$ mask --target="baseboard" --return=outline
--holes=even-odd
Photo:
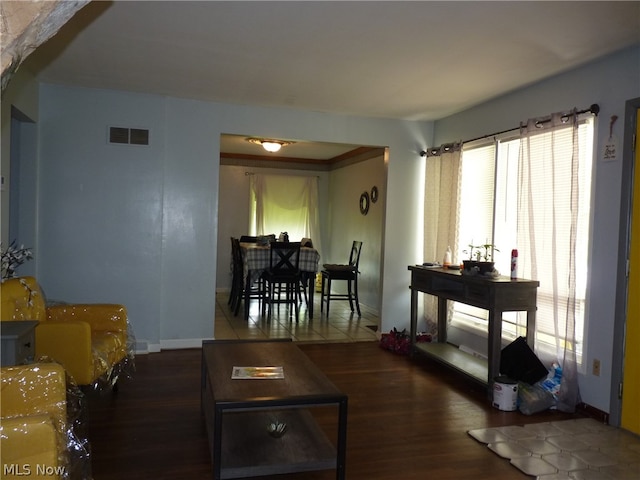
[[[577,407],[577,411],[590,417],[600,422],[605,424],[609,424],[609,413],[603,411],[585,403],[580,403]]]
[[[201,348],[203,340],[211,340],[208,338],[205,339],[201,338],[195,339],[178,339],[164,340],[160,340],[160,345],[162,350],[167,349],[167,350],[180,349]]]
[[[135,351],[135,355],[140,355],[152,353],[157,353],[161,351],[161,344],[152,344],[145,340],[136,340]]]

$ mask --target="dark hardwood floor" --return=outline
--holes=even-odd
[[[529,478],[465,433],[471,429],[569,419],[577,417],[552,411],[528,417],[517,412],[502,412],[492,407],[485,392],[467,380],[424,358],[411,359],[382,350],[375,341],[358,343],[298,344],[301,348],[349,398],[347,479],[484,479],[499,480]],[[212,474],[207,437],[200,409],[200,349],[167,351],[136,357],[136,371],[132,378],[121,381],[118,394],[88,394],[87,399],[88,433],[91,446],[92,471],[94,480],[149,479],[210,479]],[[335,411],[319,409],[313,413],[330,438],[335,438]],[[268,478],[322,480],[336,478],[333,471],[273,477]]]

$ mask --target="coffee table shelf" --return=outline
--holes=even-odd
[[[227,414],[223,420],[223,428],[221,478],[228,479],[332,469],[336,469],[336,449],[316,423],[310,412],[306,410],[291,410],[277,412],[278,421],[287,423],[287,431],[281,438],[273,438],[267,433],[267,426],[273,417],[273,412],[247,412]]]

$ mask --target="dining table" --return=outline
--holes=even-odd
[[[241,242],[240,244],[243,262],[243,271],[245,282],[245,292],[250,291],[251,285],[258,280],[262,273],[264,271],[270,267],[270,246],[255,243]],[[308,299],[308,309],[309,319],[313,318],[313,302],[315,287],[315,279],[318,268],[320,256],[319,252],[315,248],[309,247],[301,247],[298,265],[303,281],[307,283]],[[249,301],[244,301],[244,318],[248,321],[250,308]]]

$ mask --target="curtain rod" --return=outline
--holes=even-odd
[[[460,144],[468,143],[479,140],[496,136],[516,130],[520,128],[520,126],[516,127],[505,130],[485,135],[460,142]],[[585,109],[575,112],[578,115],[586,113],[592,113],[597,116],[600,110],[599,104],[593,104],[587,109]],[[420,156],[423,157],[427,156],[428,151],[424,150],[420,152]],[[429,149],[430,150],[439,150],[442,146],[440,147]],[[448,144],[443,144],[443,146],[446,145]]]

